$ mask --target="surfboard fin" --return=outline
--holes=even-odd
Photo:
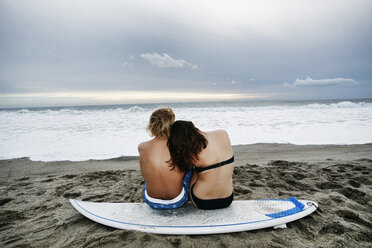
[[[287,228],[286,224],[285,223],[277,226],[272,227],[275,229],[279,229],[277,228],[282,229]]]

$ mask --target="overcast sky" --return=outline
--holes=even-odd
[[[65,0],[61,1],[45,0],[0,0],[0,107],[32,105],[157,102],[162,101],[255,98],[276,99],[359,98],[372,97],[372,1],[360,0],[262,1],[181,1]]]

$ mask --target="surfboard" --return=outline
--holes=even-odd
[[[235,200],[228,208],[213,210],[201,210],[196,208],[190,203],[185,204],[182,208],[167,210],[156,210],[151,208],[145,203],[113,203],[89,202],[70,199],[71,203],[76,210],[86,217],[101,224],[120,229],[133,230],[144,232],[161,234],[190,235],[227,233],[253,230],[271,227],[278,228],[285,228],[287,223],[300,219],[314,212],[318,206],[316,202],[305,200],[299,200],[292,197],[288,199]]]

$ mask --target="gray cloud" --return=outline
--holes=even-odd
[[[294,83],[292,84],[290,84],[286,82],[282,84],[283,87],[290,88],[300,86],[320,86],[339,85],[354,85],[358,83],[354,79],[344,78],[324,79],[313,79],[309,77],[305,78],[307,79],[296,79]]]
[[[52,0],[19,0],[15,1],[0,1],[0,93],[30,93],[68,91],[141,90],[171,90],[201,92],[257,93],[275,97],[279,95],[284,98],[320,97],[371,97],[372,85],[371,57],[372,41],[371,31],[372,1],[356,0],[315,0],[310,3],[288,0],[288,5],[276,0],[264,0],[257,2],[243,0],[233,5],[226,1],[176,1],[162,0],[150,2],[145,0],[131,1],[109,0],[105,1],[73,0],[56,1]],[[334,87],[331,93],[315,85],[353,85],[353,87]]]

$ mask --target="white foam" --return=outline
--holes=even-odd
[[[78,109],[34,110],[24,109],[16,111],[0,111],[0,159],[5,159],[21,157],[29,157],[33,160],[51,161],[56,160],[79,160],[112,158],[113,157],[138,155],[137,147],[140,142],[150,139],[145,130],[150,115],[157,106],[151,107],[134,106],[130,108],[121,107],[96,109]],[[173,107],[177,119],[191,120],[200,129],[206,131],[216,129],[224,129],[228,131],[232,144],[273,143],[316,144],[359,144],[372,142],[372,104],[364,102],[355,103],[348,101],[328,104],[316,103],[300,105],[244,106],[213,106],[197,108],[190,104],[183,107]]]
[[[321,104],[317,103],[306,105],[303,107],[318,109],[322,109],[339,108],[354,108],[367,107],[371,107],[372,104],[363,102],[355,103],[348,101],[343,101],[343,102],[328,104]]]

